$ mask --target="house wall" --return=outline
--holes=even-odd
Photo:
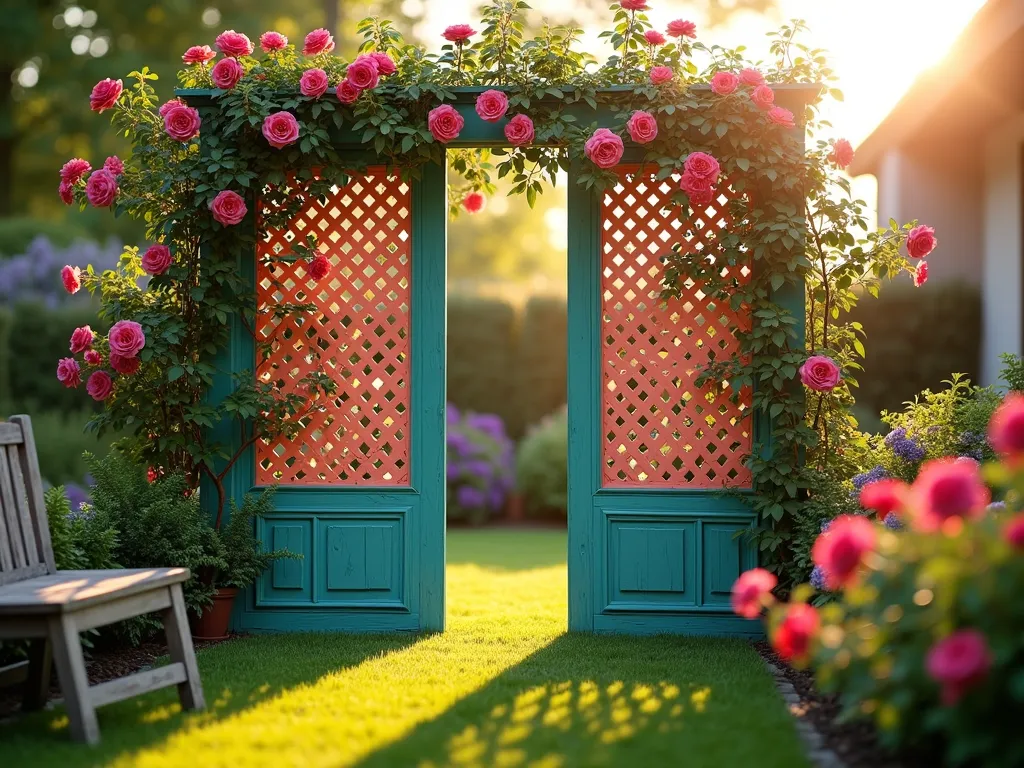
[[[1006,352],[1022,354],[1022,252],[1022,213],[1024,209],[1022,169],[1022,147],[1024,143],[1024,113],[1004,121],[988,134],[984,146],[984,225],[982,383],[995,384],[1000,366],[999,355]]]
[[[902,223],[913,220],[935,227],[940,246],[929,259],[929,281],[957,280],[981,285],[982,236],[984,216],[982,201],[983,180],[977,149],[968,145],[961,150],[950,152],[948,146],[938,147],[921,146],[888,150],[882,158],[878,170],[878,224],[885,227],[891,217]]]

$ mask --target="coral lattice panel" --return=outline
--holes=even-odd
[[[660,298],[662,265],[660,258],[678,243],[683,252],[702,259],[712,249],[713,233],[729,226],[727,188],[708,206],[689,215],[670,200],[679,180],[658,180],[634,166],[620,166],[620,184],[605,193],[602,205],[602,482],[604,487],[660,487],[700,489],[750,486],[751,474],[744,461],[752,446],[749,392],[735,405],[727,382],[698,388],[695,383],[701,365],[733,355],[739,348],[732,329],[749,327],[749,318],[704,294],[700,286],[688,279],[682,297],[663,306]],[[738,279],[746,279],[750,271],[744,266]]]
[[[343,188],[334,187],[325,201],[310,200],[284,230],[261,230],[257,271],[258,299],[261,310],[274,303],[315,303],[318,311],[279,318],[261,311],[256,329],[259,339],[272,341],[272,355],[258,363],[257,374],[263,381],[277,381],[283,389],[296,385],[305,375],[321,368],[338,382],[335,397],[302,419],[300,432],[295,438],[257,443],[256,476],[259,484],[359,486],[399,486],[410,484],[409,468],[411,215],[409,185],[379,169],[370,169],[366,175],[357,175]],[[316,234],[319,251],[329,257],[331,272],[319,282],[310,279],[305,261],[267,265],[261,257],[289,255],[293,241],[304,242],[310,231]]]

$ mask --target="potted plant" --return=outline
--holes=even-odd
[[[197,640],[217,640],[226,638],[234,602],[239,591],[249,586],[277,559],[302,557],[286,550],[265,550],[256,535],[255,520],[273,510],[273,488],[260,494],[246,494],[240,507],[231,499],[231,514],[227,522],[213,533],[221,546],[224,566],[199,575],[200,578],[212,579],[214,587],[211,605],[189,612],[193,637]]]

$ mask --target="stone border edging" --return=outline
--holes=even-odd
[[[766,660],[764,661],[789,711],[794,718],[797,731],[805,749],[808,759],[815,768],[848,768],[836,752],[826,746],[824,739],[811,722],[802,716],[802,700],[794,687],[780,668]]]

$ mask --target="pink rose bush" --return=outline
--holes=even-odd
[[[60,198],[65,205],[72,205],[74,202],[74,186],[67,182],[62,181],[58,186],[58,194]]]
[[[601,169],[609,169],[617,165],[623,156],[624,150],[622,139],[607,128],[598,128],[585,143],[585,153],[588,159]]]
[[[679,38],[687,37],[693,39],[697,37],[697,28],[694,22],[680,19],[669,22],[667,26],[667,33],[670,37]]]
[[[164,115],[164,125],[166,133],[175,141],[186,142],[198,135],[201,124],[201,120],[198,110],[181,104],[176,104],[167,109]]]
[[[757,618],[761,613],[763,608],[767,607],[773,602],[772,591],[777,585],[778,580],[775,575],[762,568],[755,568],[745,572],[736,580],[731,593],[731,603],[735,613],[749,619]]]
[[[236,32],[233,30],[226,30],[216,37],[215,42],[218,49],[224,56],[235,58],[252,55],[254,47],[249,38],[244,34]]]
[[[111,353],[109,362],[112,368],[118,373],[124,376],[131,376],[136,374],[141,366],[141,360],[137,357],[128,357]]]
[[[854,158],[854,150],[850,142],[844,138],[840,138],[835,141],[831,152],[829,156],[831,161],[840,169],[844,169],[850,165]]]
[[[915,287],[921,288],[927,281],[928,277],[928,264],[926,261],[922,261],[914,268],[913,281]]]
[[[442,33],[442,37],[447,41],[459,44],[463,43],[477,33],[469,24],[457,24],[448,26]]]
[[[91,205],[98,208],[112,205],[117,196],[119,189],[115,175],[109,171],[101,168],[90,175],[86,186],[86,196]]]
[[[620,5],[624,10],[637,12],[638,11],[645,11],[649,9],[647,0],[620,0]]]
[[[92,168],[88,161],[80,158],[73,158],[65,163],[60,172],[60,177],[62,181],[72,185],[76,184],[84,177],[91,172]]]
[[[505,93],[494,89],[485,91],[479,95],[476,101],[475,109],[480,118],[488,122],[496,122],[505,116],[508,109],[508,99]]]
[[[75,329],[70,339],[70,351],[75,354],[84,352],[92,346],[94,334],[90,327],[87,325]]]
[[[800,665],[806,664],[810,657],[811,651],[820,629],[820,618],[816,609],[812,606],[802,603],[794,603],[784,606],[782,618],[771,637],[774,649],[783,660]]]
[[[378,85],[379,79],[379,65],[373,57],[368,55],[360,55],[348,67],[346,71],[346,80],[360,91],[372,89]]]
[[[107,109],[113,108],[118,101],[123,90],[123,84],[120,79],[114,80],[107,78],[97,83],[92,90],[90,97],[90,108],[94,111],[101,113]]]
[[[224,90],[229,90],[235,87],[244,74],[244,70],[241,64],[235,58],[226,58],[219,61],[213,68],[211,72],[211,79],[215,87]]]
[[[165,244],[153,244],[146,250],[141,259],[141,266],[149,275],[156,276],[165,273],[169,268],[172,262],[172,258],[170,250]]]
[[[751,68],[745,68],[740,71],[739,76],[740,82],[748,86],[759,86],[765,84],[765,79],[763,75],[759,70]]]
[[[352,104],[358,99],[362,91],[346,79],[339,84],[336,89],[336,95],[340,102],[344,104]]]
[[[627,123],[627,130],[630,136],[631,140],[638,144],[647,144],[654,140],[658,134],[658,126],[655,118],[650,112],[639,110],[632,113]]]
[[[505,127],[504,132],[507,140],[514,146],[522,146],[527,145],[533,142],[535,138],[535,128],[532,119],[528,116],[524,114],[518,114],[509,120]]]
[[[769,121],[784,128],[791,128],[795,127],[794,115],[790,110],[776,106],[769,110],[768,115]]]
[[[821,567],[826,576],[826,583],[830,589],[836,589],[850,585],[857,577],[858,570],[867,554],[871,553],[876,545],[876,534],[875,527],[867,518],[850,515],[846,515],[835,519],[828,530],[820,535],[815,543],[812,554],[814,563]]]
[[[379,76],[383,77],[389,76],[397,73],[397,67],[393,59],[385,52],[376,51],[368,54],[373,61],[377,64]]]
[[[719,162],[712,155],[702,152],[692,152],[684,162],[684,169],[680,181],[680,187],[687,195],[692,206],[702,206],[710,204],[716,195],[714,186],[717,182],[721,171]]]
[[[660,65],[652,68],[649,74],[650,82],[655,85],[661,85],[672,81],[674,77],[672,69],[666,66]]]
[[[210,204],[214,219],[225,226],[231,226],[239,224],[244,218],[247,212],[247,208],[244,200],[238,193],[231,190],[223,190],[217,194]]]
[[[216,57],[216,53],[206,44],[201,46],[192,46],[186,50],[182,56],[182,60],[185,64],[194,65],[202,65]]]
[[[111,328],[108,334],[108,343],[111,355],[116,355],[124,357],[135,357],[144,348],[146,340],[145,335],[140,324],[136,322],[127,320],[122,320],[115,323]]]
[[[644,37],[647,43],[651,46],[657,46],[664,45],[667,41],[666,37],[659,31],[651,29],[644,32]]]
[[[74,358],[69,357],[61,359],[58,363],[57,371],[56,375],[59,382],[69,389],[77,388],[81,383],[80,367],[78,363]]]
[[[272,53],[283,50],[288,44],[288,38],[282,34],[275,31],[267,31],[261,35],[259,40],[261,49],[266,53]]]
[[[1015,464],[1024,462],[1024,395],[1015,392],[1008,395],[994,413],[988,429],[988,440],[994,451],[1006,461]]]
[[[121,176],[124,172],[125,168],[122,160],[116,156],[110,156],[104,161],[103,168],[116,176]]]
[[[729,95],[736,91],[739,85],[739,80],[738,76],[730,72],[718,72],[712,77],[710,85],[713,92],[719,95]]]
[[[757,107],[763,110],[771,110],[774,105],[774,91],[768,86],[763,84],[754,88],[750,93],[750,98]]]
[[[927,462],[923,465],[912,487],[911,511],[913,527],[925,532],[945,531],[949,533],[956,533],[964,520],[978,519],[984,515],[991,498],[989,490],[982,479],[978,463],[960,462],[949,459],[939,459]]]
[[[113,381],[110,375],[106,371],[98,370],[92,373],[87,380],[86,391],[95,401],[100,402],[105,401],[112,394],[113,388]]]
[[[81,271],[79,267],[67,265],[62,268],[61,276],[63,285],[67,293],[72,295],[78,292],[81,287]]]
[[[838,365],[831,358],[821,355],[815,355],[808,358],[799,370],[801,382],[807,387],[817,392],[829,392],[837,386],[841,379],[841,373]]]
[[[99,367],[102,363],[102,357],[101,353],[93,349],[89,349],[84,352],[83,358],[86,364],[92,367]]]
[[[321,98],[327,91],[329,87],[329,82],[327,74],[323,69],[318,68],[314,68],[305,71],[302,75],[300,81],[300,92],[305,96],[316,99]]]
[[[907,237],[907,252],[912,258],[919,259],[927,257],[939,243],[935,237],[935,232],[934,228],[922,224],[911,229]]]
[[[324,254],[318,254],[310,263],[307,272],[312,279],[316,281],[320,281],[330,273],[330,262]]]
[[[984,682],[987,677],[992,664],[992,656],[985,637],[981,632],[971,629],[957,631],[935,643],[929,652],[926,661],[927,672],[941,687],[941,698],[944,704],[950,706],[956,703],[971,689]]]
[[[307,56],[315,56],[323,54],[327,54],[334,50],[335,44],[332,34],[327,30],[323,28],[319,28],[307,34],[305,38],[302,53]]]
[[[485,206],[486,201],[484,195],[476,191],[468,193],[464,199],[462,204],[464,209],[471,214],[479,213]]]
[[[429,111],[428,118],[428,130],[439,143],[446,143],[457,138],[464,126],[464,120],[455,108],[448,104],[443,104]]]

